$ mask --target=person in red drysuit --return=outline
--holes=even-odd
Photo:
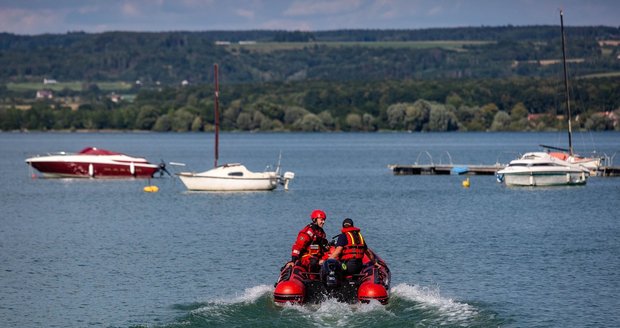
[[[287,265],[292,265],[297,263],[304,267],[310,272],[319,272],[320,268],[319,262],[325,258],[325,253],[328,248],[328,242],[323,227],[326,219],[326,215],[324,211],[318,209],[313,211],[310,216],[312,222],[299,231],[298,235],[292,247],[291,260]]]

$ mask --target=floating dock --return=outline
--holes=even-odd
[[[409,165],[391,164],[387,166],[392,171],[394,175],[476,175],[494,175],[499,170],[503,169],[506,165],[502,164],[486,165],[466,165],[444,164]],[[608,166],[603,166],[598,169],[596,176],[612,177],[616,177],[620,176],[620,167]]]
[[[599,167],[599,168],[597,172],[597,176],[614,177],[620,177],[620,167],[608,166]]]
[[[506,166],[499,164],[493,165],[461,165],[443,164],[411,165],[391,164],[387,166],[392,171],[394,175],[474,175],[494,175],[499,170],[500,170]]]

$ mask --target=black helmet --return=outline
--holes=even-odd
[[[343,221],[342,226],[345,227],[350,226],[354,226],[353,220],[349,218],[345,218]]]

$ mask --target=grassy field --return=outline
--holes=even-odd
[[[315,46],[336,47],[359,47],[382,48],[401,48],[419,49],[438,48],[447,49],[455,51],[466,51],[465,46],[491,44],[496,42],[488,41],[392,41],[390,42],[259,42],[252,44],[232,44],[224,46],[237,50],[242,49],[260,52],[267,52],[283,50],[298,50]]]
[[[71,81],[73,82],[60,82],[52,84],[34,83],[7,83],[7,89],[13,91],[34,91],[38,90],[47,89],[55,91],[60,91],[66,89],[77,91],[83,91],[84,84],[81,82]],[[131,89],[132,84],[125,82],[96,82],[96,84],[100,90],[107,91],[122,91]]]
[[[605,73],[591,74],[578,77],[579,78],[587,79],[588,78],[601,78],[618,77],[620,76],[620,72],[607,72]]]

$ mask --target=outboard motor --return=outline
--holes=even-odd
[[[334,259],[327,259],[323,264],[321,271],[321,281],[327,289],[332,289],[339,288],[341,284],[342,268],[341,263]]]

